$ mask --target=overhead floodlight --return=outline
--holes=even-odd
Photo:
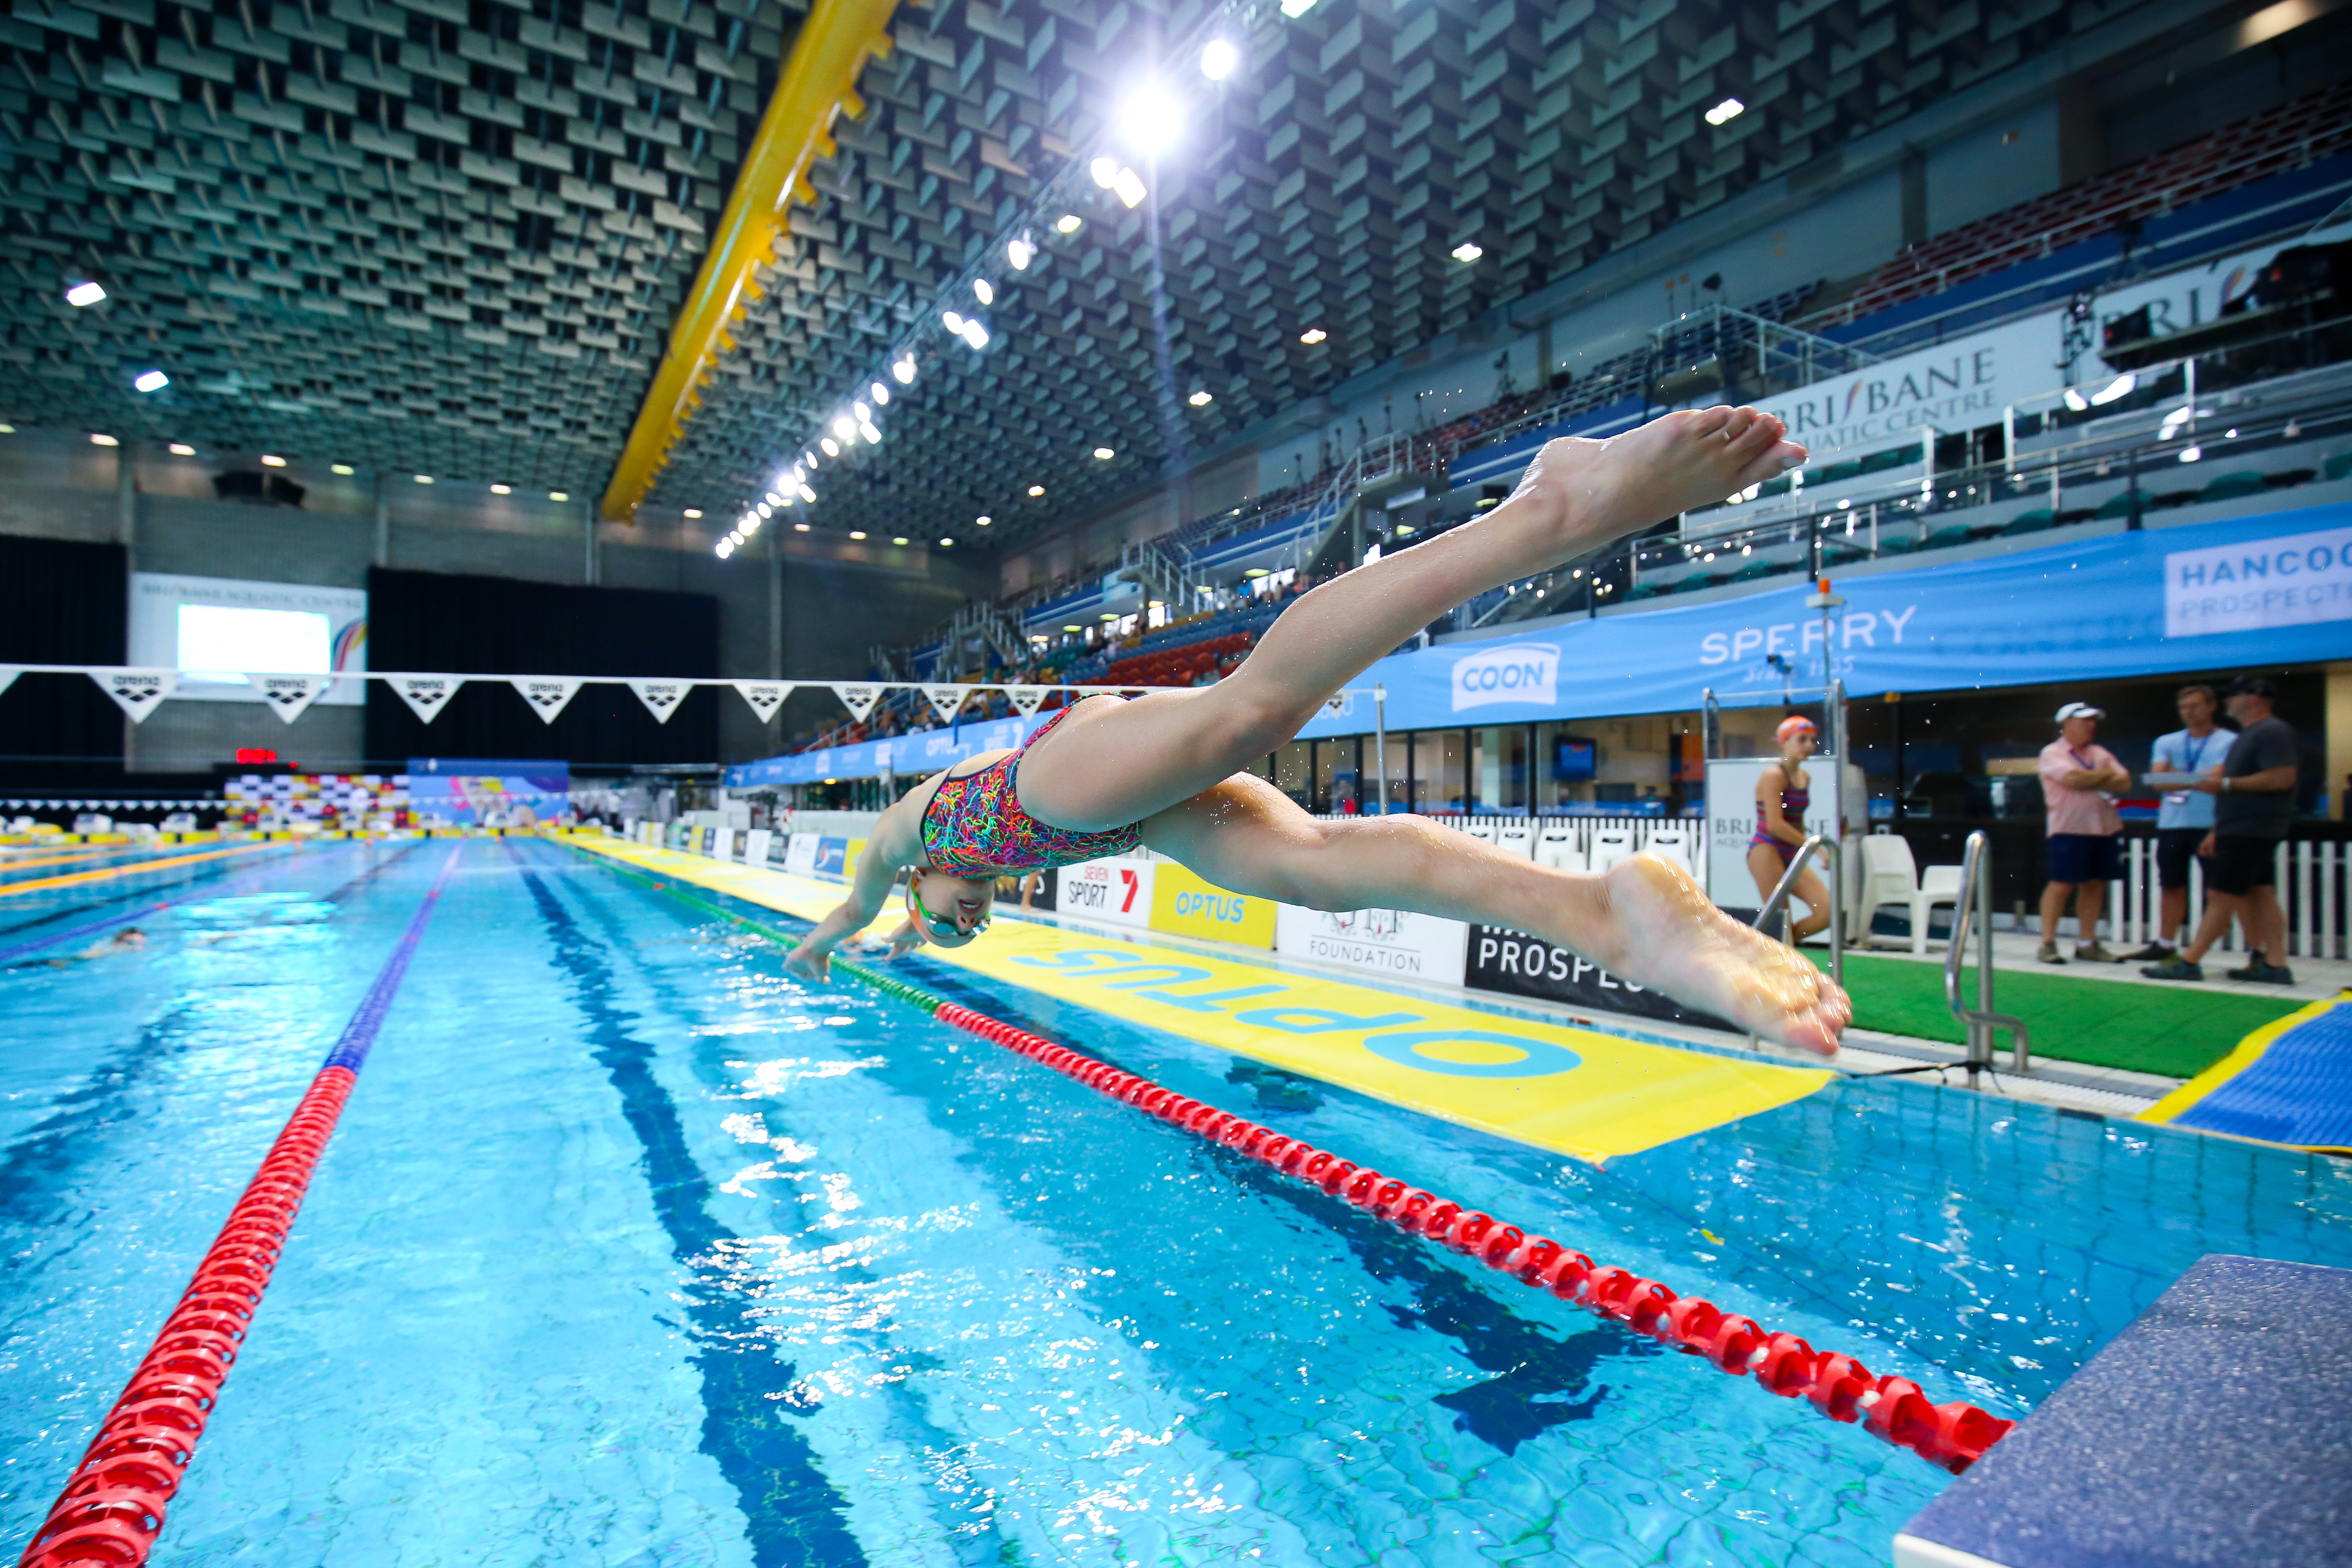
[[[815,492],[809,487],[804,484],[800,488],[800,496],[804,503],[814,503],[817,499]]]
[[[2100,391],[2092,395],[2089,400],[2093,405],[2104,405],[2127,395],[2137,388],[2136,375],[2126,374],[2119,376]]]
[[[1222,81],[1226,79],[1237,66],[1239,58],[1237,47],[1225,38],[1212,39],[1202,49],[1200,64],[1202,74],[1213,80]]]
[[[133,381],[134,389],[142,393],[152,393],[159,391],[170,384],[170,378],[164,372],[152,369],[142,373]]]
[[[570,498],[568,492],[558,490],[551,490],[548,499],[553,502],[568,502]]]
[[[886,384],[877,380],[869,385],[869,395],[876,406],[887,406],[890,399],[890,394]]]
[[[90,443],[101,447],[116,447],[120,445],[119,439],[110,434],[92,433],[89,437]]]
[[[868,535],[863,531],[851,531],[848,537],[854,541],[865,541]]]
[[[1207,406],[1214,400],[1213,395],[1204,389],[1197,390],[1191,395],[1187,401],[1194,407]]]
[[[903,384],[910,384],[916,375],[916,363],[910,353],[894,363],[891,367],[892,375]]]
[[[331,472],[337,476],[349,477],[355,475],[355,469],[352,465],[341,463],[331,464]],[[179,447],[174,447],[174,452],[181,451]]]
[[[859,430],[869,445],[878,445],[883,437],[877,426],[869,421],[860,425]]]
[[[261,463],[266,467],[282,468],[287,466],[287,460],[281,456],[264,454],[260,458]]]
[[[1089,174],[1098,186],[1108,189],[1113,186],[1119,172],[1120,166],[1117,159],[1107,156],[1097,156],[1089,163]]]
[[[853,416],[860,423],[869,422],[872,418],[872,411],[863,401],[853,402]]]
[[[699,520],[703,515],[702,510],[694,508],[684,509],[683,517],[688,520]]]
[[[1181,137],[1186,113],[1181,100],[1159,79],[1147,78],[1131,87],[1116,111],[1116,128],[1119,142],[1132,153],[1151,160],[1171,148]]]
[[[939,542],[941,547],[952,547],[955,542],[954,538],[942,536]]]
[[[961,313],[951,310],[942,311],[940,319],[942,326],[951,334],[961,336],[966,320]]]
[[[1058,233],[1065,235],[1074,234],[1082,228],[1084,220],[1075,214],[1065,214],[1056,219],[1054,226]]]
[[[775,490],[771,490],[765,493],[764,499],[771,506],[782,504],[782,496]]]
[[[794,498],[786,495],[775,503],[779,510],[788,508],[794,504]]]
[[[433,476],[419,473],[413,476],[415,483],[425,485],[431,485],[436,481]]]
[[[1286,17],[1294,19],[1304,15],[1314,7],[1317,0],[1280,0],[1280,10]]]
[[[795,489],[801,485],[804,477],[803,469],[795,465],[779,483],[779,489]]]
[[[1040,484],[1033,484],[1027,488],[1027,494],[1033,498],[1042,497],[1045,493],[1045,487]]]
[[[1480,258],[1484,253],[1482,247],[1473,242],[1465,242],[1454,249],[1451,254],[1455,260],[1466,264],[1474,262]]]
[[[992,518],[985,514],[976,517],[976,526],[982,527],[992,526]]]
[[[715,545],[715,553],[722,560],[728,558],[733,552],[734,543],[730,539],[722,539]]]
[[[1123,204],[1130,209],[1139,205],[1146,197],[1147,190],[1140,178],[1132,169],[1123,168],[1118,174],[1112,188]]]
[[[990,335],[983,325],[978,320],[968,320],[964,323],[961,332],[964,340],[974,351],[984,350],[990,340]]]
[[[902,547],[909,543],[909,539],[905,536],[896,536],[892,542],[894,545]]]
[[[192,446],[182,443],[171,443],[168,449],[173,456],[191,457],[195,455],[195,448]],[[342,465],[337,465],[338,471],[345,471]]]
[[[805,522],[796,522],[793,526],[795,531],[806,532],[811,531],[811,525]]]
[[[1093,449],[1093,456],[1098,460],[1110,460],[1115,458],[1116,454],[1114,449],[1108,447],[1098,447]]]
[[[845,439],[855,432],[856,421],[849,416],[845,415],[835,417],[832,425],[832,430],[835,437]]]
[[[769,501],[763,500],[755,505],[753,510],[762,519],[772,515],[773,507]]]
[[[1723,100],[1705,112],[1704,118],[1709,125],[1720,126],[1743,112],[1746,107],[1743,102],[1735,97],[1727,97]]]
[[[504,483],[493,483],[489,488],[492,494],[501,496],[511,494],[511,486]]]
[[[1301,333],[1299,342],[1310,346],[1325,342],[1328,334],[1320,327],[1312,327]]]
[[[2090,406],[2090,403],[2080,391],[2074,388],[2068,388],[2062,397],[2066,409],[2077,413],[2085,412]]]
[[[841,448],[833,437],[826,437],[820,439],[820,446],[827,457],[838,457]]]
[[[107,290],[97,281],[84,280],[74,284],[66,291],[65,298],[69,304],[78,307],[89,307],[108,298]]]
[[[1035,255],[1036,247],[1029,234],[1025,231],[1007,244],[1007,260],[1015,270],[1025,270]]]
[[[982,306],[992,304],[995,297],[995,292],[990,281],[985,277],[973,279],[973,293]]]

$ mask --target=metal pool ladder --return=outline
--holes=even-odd
[[[1775,913],[1784,913],[1795,880],[1814,856],[1822,858],[1826,867],[1829,910],[1830,971],[1833,983],[1843,986],[1843,960],[1844,949],[1844,914],[1839,841],[1820,834],[1809,835],[1790,861],[1752,923],[1758,930],[1765,927]],[[1751,1049],[1760,1047],[1759,1037],[1751,1034],[1748,1040]],[[1792,921],[1783,930],[1793,930]]]
[[[2021,1019],[1994,1012],[1993,911],[1988,836],[1980,829],[1968,836],[1944,970],[1944,992],[1951,1014],[1966,1026],[1966,1062],[1972,1088],[1979,1072],[1991,1068],[1995,1028],[2009,1029],[2012,1038],[2011,1070],[2023,1074],[2030,1067],[2028,1029]],[[1971,922],[1979,930],[1978,997],[1975,1008],[1966,1007],[1960,998],[1960,972]]]

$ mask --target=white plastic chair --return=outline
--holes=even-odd
[[[1680,826],[1652,829],[1643,846],[1643,852],[1655,854],[1676,864],[1696,877],[1697,873],[1695,852],[1696,848],[1692,829]]]
[[[1961,868],[1958,866],[1932,866],[1918,869],[1907,841],[1895,834],[1874,834],[1862,837],[1864,882],[1858,902],[1859,933],[1865,941],[1877,908],[1890,904],[1907,910],[1910,924],[1912,953],[1924,956],[1932,910],[1938,905],[1956,907]]]
[[[1459,830],[1490,844],[1496,843],[1498,828],[1495,818],[1465,816],[1454,824]]]
[[[1533,858],[1536,846],[1536,827],[1525,818],[1508,818],[1502,821],[1497,829],[1496,842],[1499,847],[1522,858]]]
[[[1538,865],[1581,872],[1588,869],[1587,858],[1574,825],[1559,819],[1544,821],[1536,835],[1533,858]]]
[[[1597,827],[1592,836],[1590,852],[1590,869],[1596,873],[1605,872],[1618,863],[1632,857],[1636,851],[1634,830],[1631,827]]]

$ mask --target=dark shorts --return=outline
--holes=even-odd
[[[2244,836],[2218,836],[2215,853],[2206,865],[2206,887],[2210,891],[2234,896],[2244,896],[2259,886],[2273,886],[2275,878],[2274,855],[2279,840]]]
[[[2123,870],[2118,837],[2111,835],[2053,834],[2047,837],[2048,876],[2052,882],[2073,884],[2121,879]]]
[[[2190,867],[2209,829],[2189,827],[2158,829],[2156,849],[2158,879],[2159,889],[2187,891],[2189,885]]]

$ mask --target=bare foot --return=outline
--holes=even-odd
[[[1644,854],[1619,863],[1604,875],[1621,945],[1614,955],[1596,955],[1612,972],[1732,1022],[1761,1037],[1831,1057],[1853,1013],[1846,994],[1805,958],[1727,915],[1710,902],[1688,873],[1661,858]]]
[[[1546,443],[1526,470],[1507,506],[1531,516],[1556,536],[1559,559],[1651,525],[1802,465],[1808,456],[1804,447],[1786,440],[1783,422],[1748,407],[1674,412],[1604,441],[1568,437]]]

